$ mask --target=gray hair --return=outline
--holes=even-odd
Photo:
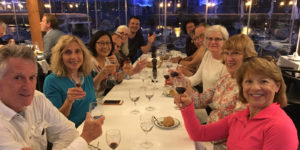
[[[224,40],[224,41],[228,40],[229,36],[229,34],[227,30],[224,26],[220,25],[214,25],[212,26],[207,28],[206,30],[205,37],[207,37],[209,35],[216,32],[220,32],[221,33]],[[204,42],[206,47],[207,47],[206,44],[206,38],[205,38]]]
[[[0,48],[0,79],[2,79],[7,70],[7,65],[8,67],[7,60],[12,57],[18,58],[22,58],[27,60],[31,60],[34,64],[37,64],[36,56],[34,54],[32,49],[28,47],[24,46],[12,45],[5,45]]]
[[[120,32],[120,30],[124,29],[128,31],[129,33],[129,28],[125,25],[122,25],[118,26],[118,27],[115,32]]]

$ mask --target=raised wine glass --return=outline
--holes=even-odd
[[[153,123],[152,116],[154,116],[148,113],[144,113],[146,114],[142,114],[140,117],[140,126],[141,128],[145,133],[147,136],[147,133],[151,131],[154,125]],[[153,143],[149,141],[147,139],[139,145],[141,145],[141,147],[145,148],[149,148],[153,146]]]
[[[149,101],[149,103],[154,95],[155,91],[155,87],[151,86],[153,85],[149,85],[145,87],[145,95],[146,97]],[[146,110],[151,111],[153,111],[155,108],[154,107],[150,105],[151,106],[146,107]]]
[[[84,83],[84,74],[82,73],[78,73],[79,80],[76,78],[74,74],[72,74],[72,80],[73,84],[77,87],[82,87],[82,86]]]
[[[181,95],[182,94],[186,91],[187,82],[185,78],[182,76],[178,76],[174,78],[173,81],[176,92]],[[174,108],[178,110],[181,109],[176,105]]]
[[[91,119],[96,119],[100,118],[103,114],[103,109],[100,104],[97,103],[99,102],[91,102],[89,105],[89,112],[91,116]]]
[[[133,89],[129,89],[129,96],[130,100],[134,102],[135,107],[134,110],[131,111],[132,114],[138,114],[139,112],[140,111],[136,109],[136,102],[139,100],[140,96],[139,92],[138,92]]]
[[[121,133],[119,129],[111,129],[107,131],[106,132],[106,141],[109,146],[112,150],[114,150],[119,146],[121,139]]]

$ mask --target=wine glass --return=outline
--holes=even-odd
[[[147,97],[150,103],[152,97],[154,96],[155,88],[154,87],[150,85],[151,86],[146,86],[145,89],[145,93],[146,99]],[[149,106],[145,108],[147,109],[145,110],[152,111],[155,109],[153,106]]]
[[[140,78],[142,81],[143,82],[141,88],[145,88],[145,81],[148,77],[148,71],[143,69],[140,73]]]
[[[152,116],[154,116],[147,113],[144,114],[143,113],[140,117],[140,126],[141,128],[145,133],[147,136],[147,133],[151,131],[154,125],[153,123]],[[143,143],[139,144],[141,145],[141,147],[145,148],[149,148],[153,146],[153,143],[149,141],[146,139]]]
[[[128,56],[127,58],[125,58],[123,62],[124,62],[123,65],[127,67],[132,68],[132,64]],[[124,78],[125,79],[129,80],[130,79],[131,79],[130,75],[127,73],[125,73]]]
[[[184,77],[182,76],[178,76],[173,79],[175,89],[178,94],[182,94],[186,91],[186,87],[187,83]]]
[[[108,75],[108,79],[111,80],[116,81],[117,79],[117,72],[116,71],[113,73]],[[112,62],[107,56],[105,59],[105,66],[113,64],[115,64],[113,60]]]
[[[138,114],[139,112],[140,111],[136,109],[136,103],[139,99],[140,97],[139,92],[132,89],[129,89],[129,96],[130,100],[134,102],[135,108],[135,109],[130,112],[133,114]]]
[[[72,80],[73,84],[77,87],[82,87],[82,86],[84,83],[84,74],[82,73],[78,73],[79,79],[79,80],[76,78],[74,74],[72,74]]]
[[[91,116],[91,119],[96,119],[100,118],[103,114],[103,110],[100,105],[100,103],[98,106],[98,102],[91,102],[89,105],[89,112]]]
[[[114,150],[117,148],[121,140],[121,134],[119,129],[111,129],[107,131],[106,132],[106,141],[110,148],[112,148]]]

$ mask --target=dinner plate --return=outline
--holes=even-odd
[[[154,121],[154,124],[158,127],[162,129],[173,129],[179,126],[180,125],[180,121],[177,119],[173,117],[174,121],[174,125],[169,127],[166,127],[162,125],[163,119],[164,121],[164,117],[159,117],[161,118],[157,118],[157,121]],[[162,123],[160,124],[158,122],[158,121]]]

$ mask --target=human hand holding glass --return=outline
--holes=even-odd
[[[121,133],[119,129],[111,129],[107,131],[106,132],[106,141],[110,148],[112,148],[114,150],[119,146],[121,139]]]

